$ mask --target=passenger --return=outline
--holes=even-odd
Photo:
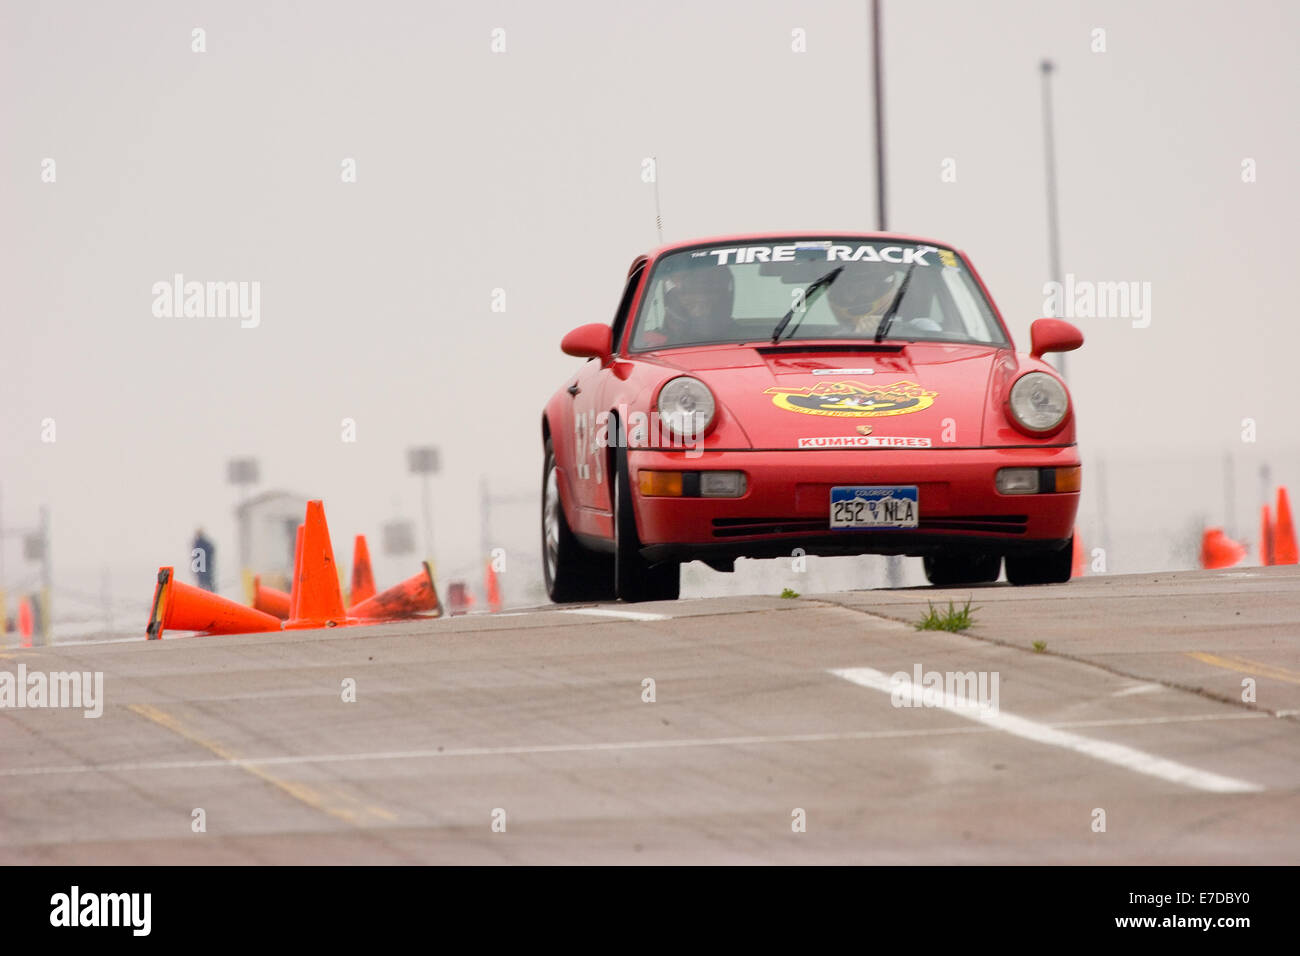
[[[842,330],[857,335],[874,335],[884,314],[894,299],[903,272],[890,265],[875,263],[852,263],[847,265],[826,291],[827,302]]]

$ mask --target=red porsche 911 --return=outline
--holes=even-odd
[[[799,233],[702,239],[670,245],[634,259],[613,323],[583,325],[563,337],[562,351],[588,360],[547,403],[541,424],[544,449],[542,522],[545,582],[554,601],[674,599],[679,595],[680,563],[697,559],[720,571],[733,570],[736,557],[880,554],[921,556],[931,584],[953,585],[996,581],[1002,568],[1013,585],[1063,582],[1071,578],[1072,532],[1082,483],[1072,403],[1064,383],[1042,355],[1079,348],[1083,334],[1065,321],[1041,318],[1032,324],[1030,354],[1019,353],[981,279],[962,252],[939,242],[892,234]]]

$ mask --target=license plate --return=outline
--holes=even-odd
[[[919,502],[917,486],[835,486],[830,491],[830,528],[837,529],[888,528],[918,528]]]

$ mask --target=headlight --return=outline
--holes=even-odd
[[[1068,412],[1069,402],[1064,386],[1053,376],[1043,372],[1029,372],[1017,380],[1011,388],[1009,399],[1010,411],[1016,422],[1028,431],[1039,433],[1051,431],[1061,424]]]
[[[697,379],[687,376],[681,376],[670,381],[661,389],[658,399],[658,412],[663,425],[682,437],[695,438],[702,436],[713,420],[716,409],[714,397],[706,385]]]

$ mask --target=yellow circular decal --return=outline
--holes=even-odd
[[[820,416],[856,418],[893,416],[919,411],[931,406],[938,393],[929,391],[910,381],[901,381],[893,384],[866,386],[856,381],[820,383],[816,386],[801,388],[767,388],[764,393],[773,395],[773,404],[788,411]]]

